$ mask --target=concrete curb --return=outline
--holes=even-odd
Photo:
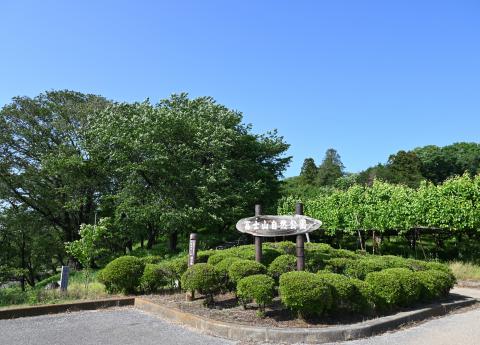
[[[91,300],[68,303],[34,306],[28,307],[12,308],[0,310],[0,320],[5,319],[10,319],[23,317],[36,316],[48,314],[54,314],[66,312],[85,310],[92,310],[112,307],[127,306],[134,306],[135,297],[123,297],[121,298]]]
[[[170,321],[179,323],[192,328],[212,335],[235,340],[280,343],[325,343],[350,340],[367,337],[395,329],[400,326],[411,322],[423,320],[431,317],[444,315],[454,309],[476,304],[476,299],[458,296],[463,298],[453,302],[434,304],[428,307],[414,311],[402,312],[392,315],[350,325],[335,326],[315,329],[309,328],[270,328],[241,325],[212,320],[184,312],[178,309],[166,307],[141,298],[135,298],[135,307],[141,310],[155,314]]]

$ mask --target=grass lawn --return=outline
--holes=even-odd
[[[27,305],[48,304],[52,304],[61,303],[74,300],[91,299],[97,299],[111,297],[105,290],[105,286],[96,279],[96,272],[92,272],[90,278],[89,283],[85,284],[83,272],[77,272],[73,271],[70,275],[68,289],[65,293],[58,290],[45,290],[45,286],[54,281],[59,281],[59,274],[38,282],[34,288],[29,287],[24,292],[18,287],[4,288],[0,289],[0,307]]]

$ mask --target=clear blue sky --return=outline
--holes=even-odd
[[[1,0],[0,8],[0,104],[8,103],[14,95],[34,96],[49,89],[68,89],[99,94],[118,101],[141,101],[148,97],[155,102],[172,94],[185,91],[192,96],[208,95],[229,107],[243,112],[245,122],[253,124],[255,133],[277,128],[291,146],[289,153],[295,157],[285,176],[297,175],[305,157],[313,157],[319,164],[328,148],[337,148],[348,171],[356,172],[387,159],[389,154],[427,144],[445,145],[459,141],[479,141],[480,127],[480,0],[394,1],[319,1],[197,1],[41,1]]]

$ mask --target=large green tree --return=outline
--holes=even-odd
[[[111,199],[116,203],[116,222],[132,229],[145,229],[151,247],[159,233],[169,235],[171,250],[175,249],[176,239],[179,234],[191,231],[223,231],[229,228],[241,217],[251,212],[254,204],[260,201],[266,208],[273,207],[279,194],[279,178],[291,159],[283,154],[289,146],[275,132],[264,135],[253,135],[249,127],[242,124],[242,117],[240,113],[230,110],[208,97],[189,99],[185,93],[162,101],[156,105],[148,103],[120,104],[109,108],[93,118],[91,136],[96,142],[95,153],[107,163],[111,180],[115,182],[115,192]]]
[[[338,153],[335,149],[331,148],[326,151],[325,156],[320,166],[318,167],[317,180],[318,185],[323,186],[330,186],[334,185],[337,179],[344,175],[344,166]]]
[[[10,203],[24,207],[40,216],[51,226],[63,231],[63,240],[70,241],[78,237],[78,231],[81,224],[93,222],[95,211],[101,192],[109,189],[109,183],[103,172],[103,162],[96,159],[89,150],[87,138],[88,128],[88,117],[107,107],[110,103],[102,97],[69,91],[50,91],[33,98],[25,97],[15,97],[12,103],[4,106],[0,112],[0,199],[6,200]]]
[[[308,184],[310,185],[314,184],[317,177],[318,169],[313,158],[306,158],[302,166],[300,174],[301,179],[304,184]]]

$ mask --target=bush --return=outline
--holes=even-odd
[[[451,276],[443,271],[435,270],[430,270],[414,272],[419,280],[422,287],[422,294],[421,292],[422,299],[427,301],[436,298],[447,295],[454,284]]]
[[[197,290],[202,294],[204,294],[207,298],[207,304],[213,303],[213,294],[220,290],[221,282],[220,277],[215,267],[209,264],[205,263],[200,263],[190,266],[182,276],[181,279],[182,288],[187,291],[190,291],[193,295],[195,290]]]
[[[384,304],[383,299],[378,296],[372,286],[364,281],[354,278],[350,278],[351,283],[355,286],[358,299],[354,301],[352,305],[353,311],[369,315],[373,314],[375,310],[381,310],[386,309]]]
[[[355,253],[351,251],[343,249],[334,249],[332,253],[331,254],[332,257],[337,258],[356,259],[358,259],[362,257],[362,256]]]
[[[426,268],[429,269],[442,271],[454,277],[453,273],[451,269],[448,265],[437,262],[431,261],[429,262],[425,262]]]
[[[316,274],[303,271],[287,272],[280,276],[280,282],[279,291],[282,303],[288,308],[297,313],[302,317],[306,317],[316,315],[320,315],[330,308],[332,301],[332,293],[331,288],[321,277]]]
[[[152,256],[150,256],[140,257],[140,259],[145,265],[150,264],[157,264],[161,262],[164,258],[160,256],[156,255]]]
[[[157,291],[159,287],[166,285],[165,276],[161,269],[161,265],[155,264],[146,264],[143,274],[140,280],[140,287],[142,291],[147,292],[153,292]]]
[[[217,251],[215,250],[205,250],[201,251],[198,251],[197,254],[196,259],[196,263],[207,263],[209,258],[217,253]]]
[[[285,254],[279,256],[272,262],[268,268],[268,274],[278,281],[281,274],[296,270],[297,266],[297,260],[295,256],[289,254]]]
[[[343,274],[347,266],[351,261],[352,263],[352,259],[340,257],[336,258],[333,258],[326,261],[324,269],[328,271],[330,271],[334,273]]]
[[[271,303],[273,299],[275,291],[275,284],[274,280],[270,277],[266,275],[262,274],[256,274],[258,275],[253,275],[243,278],[238,282],[237,287],[237,296],[241,301],[244,306],[253,300],[258,304],[261,312],[264,312],[266,305]]]
[[[235,261],[243,260],[236,257],[228,257],[219,262],[215,267],[215,268],[219,274],[222,282],[222,287],[225,287],[226,289],[231,291],[235,289],[235,284],[231,283],[229,278],[228,273],[230,267]]]
[[[212,255],[207,259],[207,263],[214,266],[216,265],[224,259],[232,257],[232,255],[225,251],[220,251]]]
[[[281,255],[286,254],[288,254],[295,255],[296,251],[296,244],[292,242],[288,241],[282,241],[280,242],[269,242],[265,243],[265,246],[270,247],[270,248],[278,251]]]
[[[381,259],[381,257],[367,257],[357,260],[352,260],[347,263],[344,270],[344,274],[350,277],[359,279],[364,280],[368,273],[380,271],[385,269],[390,268],[388,262]]]
[[[239,260],[232,263],[228,271],[228,276],[230,281],[236,283],[241,279],[251,275],[262,274],[266,274],[267,270],[264,265],[255,261],[249,260]]]
[[[408,306],[419,300],[422,287],[418,278],[413,272],[405,268],[391,268],[378,272],[374,272],[367,274],[365,281],[373,287],[375,291],[385,302],[388,307],[395,306]]]
[[[99,276],[100,281],[105,284],[106,290],[110,293],[120,292],[127,293],[133,293],[139,285],[140,279],[142,277],[145,265],[140,258],[130,256],[122,256],[112,261],[104,268]]]
[[[337,310],[341,309],[348,310],[354,310],[354,304],[359,298],[356,287],[353,283],[352,279],[340,274],[333,273],[321,271],[316,274],[322,278],[325,283],[331,286],[333,298],[333,302],[331,306],[331,310]]]

